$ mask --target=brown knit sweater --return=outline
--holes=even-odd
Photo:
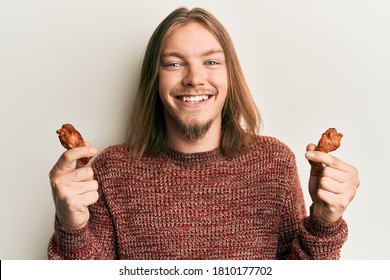
[[[168,148],[157,156],[145,157],[136,164],[131,165],[128,160],[128,145],[113,146],[102,152],[94,162],[93,167],[99,186],[100,197],[97,203],[90,207],[90,219],[86,227],[78,230],[67,230],[55,222],[55,232],[49,244],[48,253],[49,259],[335,259],[339,258],[340,250],[347,236],[347,226],[343,219],[329,225],[321,224],[310,216],[306,217],[306,209],[296,167],[295,158],[291,150],[275,138],[260,136],[247,152],[233,159],[224,158],[220,149],[198,154],[183,154]]]

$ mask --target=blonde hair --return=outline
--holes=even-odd
[[[231,39],[225,28],[212,14],[201,8],[195,8],[191,10],[180,8],[175,10],[161,22],[152,35],[146,49],[140,75],[139,85],[131,114],[128,143],[130,147],[130,161],[136,161],[144,155],[151,155],[156,154],[166,147],[166,131],[163,113],[163,106],[158,93],[158,73],[161,59],[162,49],[168,36],[176,26],[193,21],[203,24],[217,39],[224,51],[228,77],[228,89],[227,98],[222,113],[221,149],[224,155],[231,158],[240,153],[253,141],[259,131],[261,123],[261,117],[247,85],[235,50]]]

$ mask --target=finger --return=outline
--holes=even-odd
[[[357,169],[343,161],[338,158],[331,155],[327,153],[316,151],[306,151],[305,156],[308,160],[313,162],[317,164],[323,164],[330,167],[343,171],[348,172],[356,176],[357,176]]]
[[[87,193],[94,192],[98,193],[97,192],[98,188],[98,183],[94,180],[89,180],[91,181],[79,182],[66,185],[64,185],[60,188],[53,189],[55,196],[61,201],[65,201],[68,205],[71,204],[75,207],[75,205],[81,205],[79,202],[81,198],[80,197]]]
[[[320,179],[319,186],[318,190],[319,189],[336,194],[345,193],[344,183],[337,182],[337,181],[329,177],[323,177]]]
[[[57,162],[58,167],[62,169],[63,169],[71,167],[72,163],[77,160],[86,157],[90,157],[95,156],[97,152],[96,148],[92,147],[82,146],[84,147],[79,147],[68,150],[63,153]]]
[[[85,207],[87,207],[92,204],[93,204],[98,200],[99,196],[98,192],[96,191],[90,191],[82,194],[69,194],[65,197],[60,200],[64,202],[64,205],[65,203],[64,209],[68,209],[70,212],[74,212],[85,211]]]
[[[88,157],[86,158],[78,159],[76,162],[76,169],[86,166],[92,166],[92,163],[95,158],[93,157]],[[93,147],[92,147],[90,143],[86,141],[84,141],[85,146],[91,148],[95,148]],[[88,162],[86,164],[86,159],[87,159],[89,158]]]
[[[308,156],[309,155],[316,149],[316,145],[312,143],[310,144],[308,144],[306,148],[306,152],[305,156],[308,160],[308,161],[311,166],[310,175],[313,176],[319,176],[321,172],[323,167],[322,163],[316,162],[311,160]]]
[[[349,204],[352,199],[349,196],[345,195],[336,194],[322,189],[318,189],[318,199],[320,200],[327,205],[331,209],[340,209],[345,210]]]
[[[322,202],[329,206],[330,205],[335,205],[339,195],[332,192],[327,191],[323,189],[319,189],[317,195],[317,199]]]
[[[82,195],[91,192],[97,192],[98,188],[98,184],[96,180],[89,180],[91,181],[79,182],[76,187],[75,185],[73,189],[75,193],[75,194]]]
[[[91,166],[92,164],[92,158],[88,157],[89,158],[85,158],[77,159],[75,168],[77,169],[87,166]]]
[[[324,177],[328,177],[340,183],[343,183],[349,185],[357,185],[357,178],[352,174],[348,172],[342,171],[331,167],[325,166],[324,167],[321,175]]]
[[[311,143],[307,145],[306,150],[307,151],[314,151],[315,150],[317,146],[315,144]]]
[[[318,189],[317,194],[324,191],[330,193],[334,193],[332,194],[338,195],[338,200],[341,201],[345,201],[343,202],[348,203],[355,197],[356,193],[356,188],[353,184],[340,183],[329,177],[322,177],[320,180],[319,188]]]
[[[92,168],[88,166],[84,166],[86,167],[79,168],[74,170],[73,172],[69,173],[69,180],[73,182],[79,182],[92,180],[94,176],[94,173]]]
[[[87,207],[88,206],[92,205],[92,204],[96,203],[99,198],[99,195],[97,191],[89,191],[91,192],[87,192],[80,196],[81,202],[82,205]]]
[[[75,169],[69,168],[71,170],[58,170],[55,165],[49,174],[50,181],[53,191],[57,192],[61,189],[66,189],[66,188],[74,186],[74,184],[79,184],[80,182],[84,182],[88,181],[93,180],[94,176],[93,169],[90,167],[84,167],[79,169]]]

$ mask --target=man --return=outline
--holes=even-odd
[[[347,226],[341,215],[354,196],[359,183],[356,168],[326,153],[314,152],[315,144],[308,145],[306,156],[311,164],[309,190],[313,201],[310,214],[306,216],[305,206],[296,168],[295,158],[290,149],[275,138],[257,135],[260,117],[246,84],[231,40],[224,28],[210,13],[201,9],[188,10],[183,8],[174,11],[160,24],[150,39],[145,55],[131,122],[131,134],[127,144],[113,146],[102,152],[93,162],[84,167],[78,160],[75,170],[70,166],[75,160],[96,155],[96,150],[90,146],[72,149],[64,153],[50,172],[50,177],[56,209],[55,232],[50,242],[48,252],[50,259],[337,259],[347,235]]]

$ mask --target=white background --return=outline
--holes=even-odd
[[[390,93],[390,2],[385,0],[350,1],[288,0],[266,1],[244,0],[184,1],[120,0],[116,1],[88,0],[71,1],[41,0],[32,1],[0,0],[0,119],[1,123],[0,160],[0,259],[45,259],[48,241],[53,232],[54,211],[48,177],[48,172],[63,151],[55,132],[63,123],[72,122],[88,140],[100,150],[125,140],[128,116],[137,82],[142,55],[150,35],[161,20],[174,9],[181,6],[206,8],[220,19],[232,36],[248,83],[264,120],[262,134],[275,136],[287,144],[295,152],[308,207],[310,203],[307,190],[308,165],[304,157],[305,148],[308,143],[317,142],[322,132],[329,127],[335,127],[343,133],[342,147],[333,154],[359,168],[361,184],[356,197],[344,215],[349,225],[349,238],[342,251],[342,259],[390,259],[389,222],[389,207],[390,186],[388,177],[390,105],[386,96]]]

